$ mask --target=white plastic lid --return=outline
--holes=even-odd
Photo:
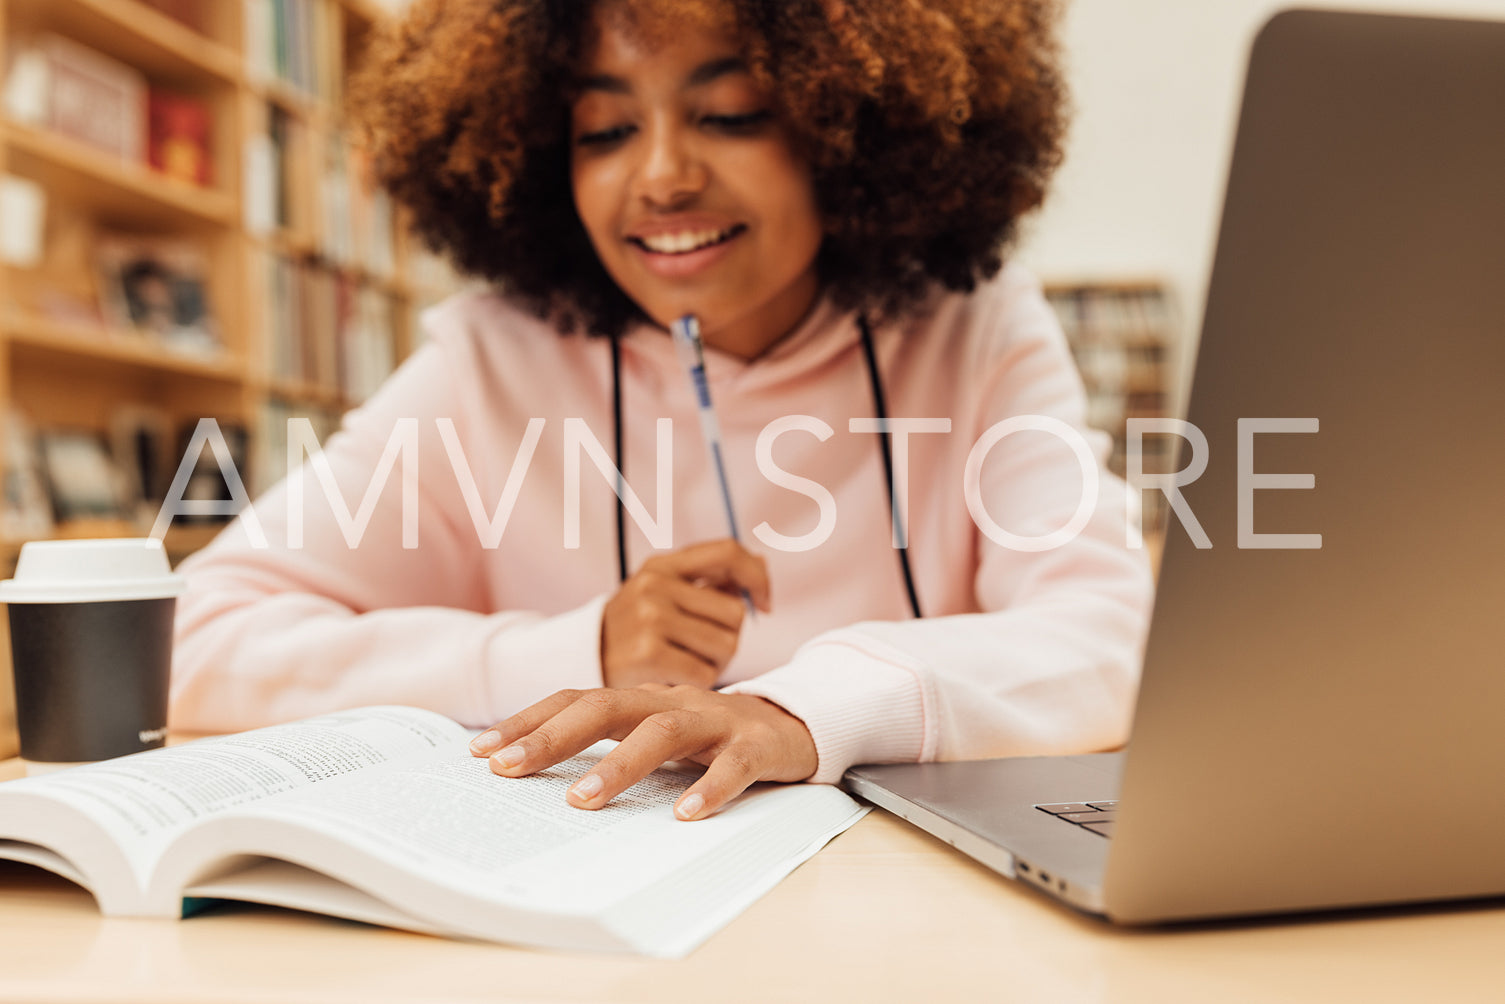
[[[177,597],[185,590],[186,579],[172,572],[161,541],[150,537],[122,539],[34,541],[23,544],[14,578],[0,582],[0,603],[62,603],[143,600]]]

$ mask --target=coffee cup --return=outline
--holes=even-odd
[[[161,541],[150,538],[41,541],[24,543],[13,578],[0,583],[0,600],[8,607],[20,756],[31,765],[57,765],[98,761],[162,746],[165,741],[175,599],[184,589],[184,577],[172,573]]]

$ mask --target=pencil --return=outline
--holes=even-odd
[[[721,434],[716,414],[712,405],[704,363],[703,345],[700,334],[698,319],[694,314],[688,314],[671,324],[671,335],[691,382],[703,437],[718,483],[731,539],[741,542],[729,483],[724,464]],[[745,587],[741,592],[750,616],[756,610]]]

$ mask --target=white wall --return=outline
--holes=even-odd
[[[1291,4],[1273,0],[1069,0],[1063,38],[1075,111],[1066,160],[1045,210],[1031,223],[1018,256],[1043,276],[1067,278],[1161,275],[1171,280],[1180,304],[1183,340],[1196,337],[1210,268],[1248,48],[1260,25],[1275,11]],[[1505,0],[1317,0],[1301,6],[1391,11],[1505,19]],[[1177,355],[1186,364],[1193,354],[1184,350]]]

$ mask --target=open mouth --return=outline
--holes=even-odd
[[[707,231],[691,233],[675,233],[655,235],[647,238],[635,237],[628,238],[629,242],[650,253],[668,256],[681,256],[691,254],[724,244],[748,229],[742,224],[736,224],[723,231]]]

